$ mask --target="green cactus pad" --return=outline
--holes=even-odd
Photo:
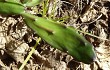
[[[62,51],[66,52],[72,56],[77,60],[88,64],[94,61],[95,57],[95,53],[93,49],[93,47],[84,37],[77,33],[77,32],[73,27],[69,27],[58,23],[50,20],[38,17],[28,14],[24,13],[23,15],[25,19],[24,20],[28,26],[34,30],[34,32],[35,30],[37,34],[48,43],[55,48],[56,48]]]
[[[15,14],[20,14],[20,13],[25,11],[23,6],[21,4],[9,2],[0,2],[0,14],[9,14],[7,15]]]

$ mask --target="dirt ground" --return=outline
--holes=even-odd
[[[110,20],[110,1],[108,0],[50,0],[46,8],[47,8],[46,14],[45,15],[46,17],[50,17],[54,20],[56,20],[65,24],[65,25],[72,26],[77,29],[82,31],[79,31],[79,33],[85,37],[89,42],[93,44],[96,55],[97,56],[96,61],[90,64],[84,64],[73,59],[75,58],[59,50],[53,48],[43,40],[40,43],[37,47],[35,51],[28,62],[24,68],[24,70],[110,70]],[[28,56],[29,52],[34,44],[35,44],[39,36],[32,30],[23,22],[23,18],[19,15],[2,15],[1,13],[0,18],[0,70],[18,70],[18,69],[26,58]],[[42,4],[40,4],[35,7],[29,8],[27,8],[27,11],[37,16],[42,16],[42,8],[43,10]],[[53,12],[53,8],[54,6],[54,10]]]

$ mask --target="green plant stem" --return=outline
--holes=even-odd
[[[50,0],[45,1],[47,2],[43,2],[43,17],[45,17],[48,9],[49,1]]]
[[[98,39],[109,41],[110,41],[109,39],[107,39],[94,35],[90,33],[85,32],[81,30],[78,30],[77,28],[77,32],[78,31],[85,34],[89,35]]]
[[[35,45],[34,45],[32,49],[29,53],[29,54],[19,69],[20,70],[22,70],[28,61],[35,50],[35,49],[41,40],[41,38],[37,38],[39,39],[37,40]]]

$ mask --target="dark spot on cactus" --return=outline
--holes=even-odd
[[[46,31],[49,35],[52,34],[54,34],[54,31],[51,30],[42,26],[33,24],[37,27],[40,28],[41,28],[41,29]]]
[[[86,45],[85,41],[78,37],[77,39],[79,40],[79,45],[81,45],[85,46]]]

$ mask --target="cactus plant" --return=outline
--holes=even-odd
[[[95,54],[93,48],[93,47],[86,39],[76,32],[75,28],[63,25],[53,21],[49,20],[39,17],[38,17],[24,13],[23,15],[25,19],[24,20],[28,26],[32,28],[35,32],[36,31],[37,34],[48,43],[55,48],[56,48],[62,51],[66,52],[74,57],[76,60],[81,61],[88,64],[89,63],[93,62],[93,61],[95,58]]]
[[[14,15],[18,14],[22,16],[23,18],[24,16],[24,20],[27,25],[33,30],[43,39],[48,43],[55,48],[56,48],[69,54],[75,58],[77,60],[88,64],[94,61],[95,57],[95,53],[93,49],[93,46],[82,36],[76,32],[75,28],[67,26],[64,25],[51,20],[40,17],[39,17],[26,13],[24,9],[24,7],[25,9],[24,4],[20,3],[22,4],[18,3],[10,2],[4,2],[0,1],[0,14],[16,14]],[[31,0],[33,1],[35,0]],[[36,4],[38,4],[37,2]],[[39,3],[39,0],[38,1]]]

